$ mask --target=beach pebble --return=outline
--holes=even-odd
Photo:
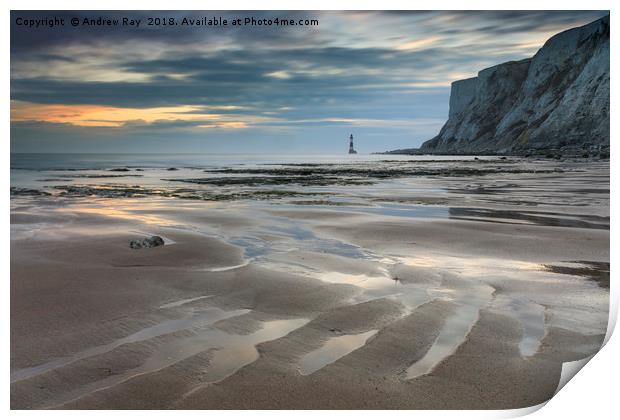
[[[164,245],[164,240],[159,236],[151,236],[143,239],[131,240],[129,246],[133,249],[150,248]]]

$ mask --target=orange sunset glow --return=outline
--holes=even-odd
[[[240,108],[233,106],[223,106],[211,107],[182,105],[166,107],[132,108],[92,105],[37,104],[20,101],[13,101],[11,105],[11,121],[17,122],[32,121],[69,124],[74,126],[97,127],[121,127],[132,122],[141,122],[147,124],[160,121],[194,121],[199,122],[214,121],[214,124],[204,124],[197,127],[210,128],[214,127],[223,128],[245,128],[247,124],[237,121],[219,121],[224,117],[219,114],[211,114],[204,111],[211,109],[229,110]]]

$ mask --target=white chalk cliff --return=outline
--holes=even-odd
[[[418,151],[425,153],[507,153],[518,154],[535,153],[547,150],[590,150],[599,146],[609,146],[610,64],[609,15],[592,23],[557,34],[548,40],[532,59],[505,63],[480,71],[477,77],[453,82],[451,90],[449,118],[437,136],[423,144]]]

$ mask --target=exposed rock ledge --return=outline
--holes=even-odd
[[[418,149],[406,149],[389,153],[484,154],[513,154],[517,155],[558,153],[572,155],[606,154],[609,150],[610,68],[609,15],[584,26],[565,31],[550,38],[532,59],[508,62],[480,71],[477,77],[453,82],[451,89],[449,119],[436,137],[427,141]]]

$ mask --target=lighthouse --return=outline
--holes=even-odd
[[[349,149],[348,153],[351,154],[357,154],[356,150],[354,149],[353,140],[353,135],[351,134],[349,138]]]

